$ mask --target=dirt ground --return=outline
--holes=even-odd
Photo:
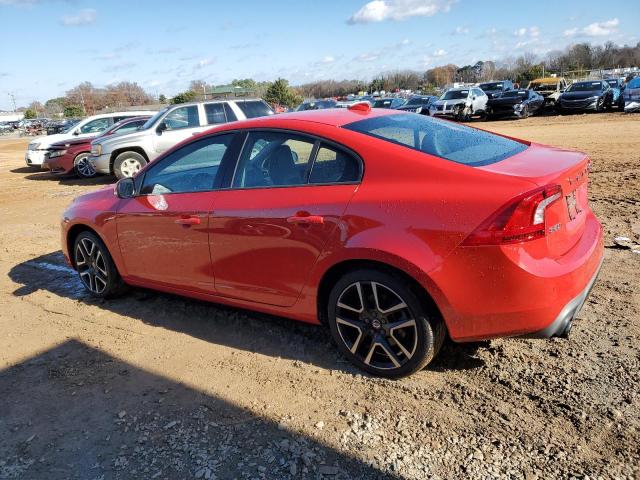
[[[337,354],[326,331],[319,328],[139,289],[114,302],[98,302],[85,295],[74,273],[64,265],[59,244],[59,217],[73,196],[113,181],[106,178],[89,181],[56,178],[23,167],[26,139],[0,139],[0,478],[32,479],[337,478],[515,478],[640,478],[640,280],[640,254],[613,245],[614,236],[625,235],[640,243],[640,116],[609,113],[481,123],[480,127],[530,140],[587,151],[593,161],[590,190],[592,206],[604,225],[607,245],[604,267],[596,287],[575,324],[569,340],[499,340],[470,345],[446,344],[439,357],[426,370],[401,381],[380,380],[361,374]]]

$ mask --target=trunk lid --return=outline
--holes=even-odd
[[[505,160],[478,168],[499,174],[517,177],[528,180],[540,187],[551,185],[560,185],[562,190],[561,198],[546,209],[545,218],[547,253],[556,258],[563,255],[579,241],[585,229],[586,215],[590,210],[588,203],[588,181],[590,166],[590,161],[586,154],[532,143],[528,149]]]

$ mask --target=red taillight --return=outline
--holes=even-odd
[[[466,246],[497,245],[524,242],[544,237],[546,231],[544,214],[547,207],[561,198],[562,192],[560,185],[550,185],[526,193],[514,198],[484,221],[478,228],[467,237],[462,244]]]

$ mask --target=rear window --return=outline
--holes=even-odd
[[[358,121],[344,126],[344,128],[371,136],[458,163],[470,166],[479,166],[492,164],[512,156],[525,150],[527,145],[493,134],[461,125],[424,116],[401,114],[396,115],[387,115]]]
[[[273,112],[268,105],[261,101],[238,101],[237,105],[247,118],[254,118],[263,116],[272,115]]]

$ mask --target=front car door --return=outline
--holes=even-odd
[[[136,181],[136,190],[141,192],[134,197],[123,201],[117,212],[118,242],[128,278],[135,282],[144,284],[153,283],[157,285],[205,293],[213,293],[215,288],[209,246],[209,219],[213,208],[215,191],[220,187],[223,168],[226,163],[235,161],[240,145],[240,137],[234,133],[224,133],[204,138],[185,146],[152,164]]]
[[[248,134],[229,189],[216,192],[214,211],[210,220],[211,234],[211,253],[216,280],[215,284],[218,295],[279,306],[290,306],[295,303],[313,266],[339,222],[360,181],[362,170],[361,161],[357,156],[343,148],[313,137],[282,131],[253,131]]]
[[[178,143],[205,129],[205,124],[201,119],[201,114],[199,105],[186,105],[182,106],[178,106],[167,112],[163,118],[158,123],[155,132],[153,132],[153,156],[154,158],[174,146]]]

